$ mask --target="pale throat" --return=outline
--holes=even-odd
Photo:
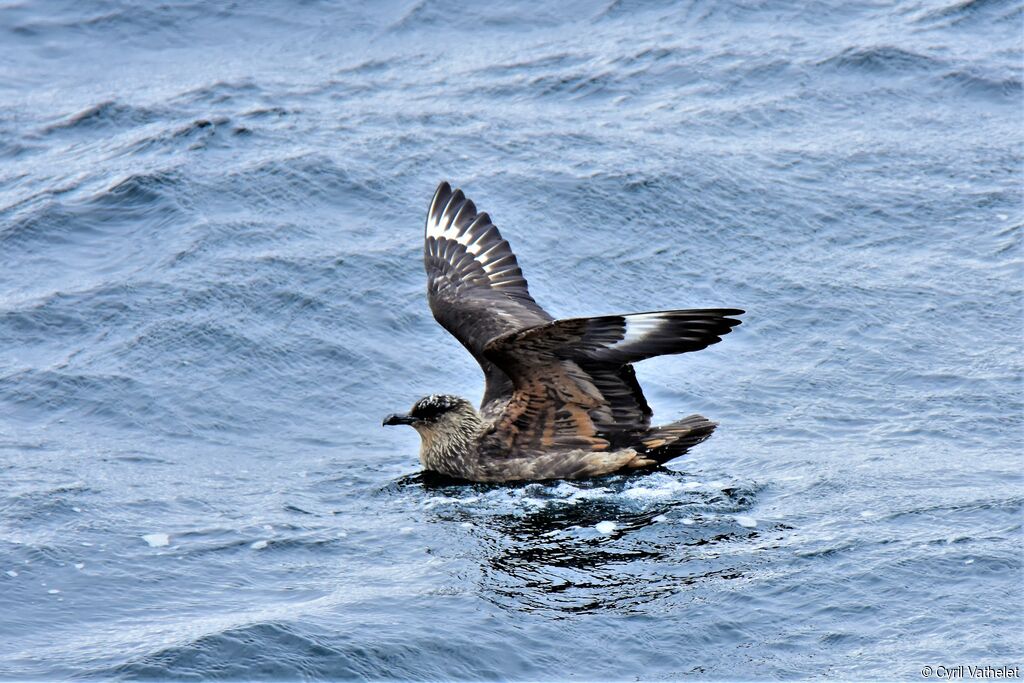
[[[445,465],[462,461],[473,453],[484,425],[483,421],[476,413],[459,415],[457,420],[451,420],[432,429],[418,429],[421,437],[420,460],[426,468],[442,470],[448,469]]]

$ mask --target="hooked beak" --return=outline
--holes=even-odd
[[[415,418],[408,415],[403,415],[391,414],[384,418],[382,422],[382,426],[405,425],[411,425],[416,422]]]

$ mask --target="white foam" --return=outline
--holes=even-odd
[[[687,491],[694,490],[701,488],[702,484],[699,482],[693,481],[691,482],[687,482],[682,485],[682,489]]]
[[[249,548],[256,550],[260,550],[266,548],[268,545],[268,541],[264,540],[260,540],[251,544]]]
[[[967,559],[964,563],[966,565],[968,565],[974,563],[974,559],[972,557],[971,559]]]
[[[72,507],[72,510],[77,513],[81,513],[82,511],[83,510],[79,507]]]
[[[413,533],[414,529],[414,527],[410,526],[405,526],[407,527],[402,527],[399,529],[399,533],[405,535],[407,535]]]
[[[567,482],[561,482],[550,491],[555,495],[566,498],[571,497],[581,491],[579,488]]]
[[[610,521],[601,521],[593,527],[600,533],[603,534],[610,534],[616,530],[617,526],[614,522]]]
[[[50,589],[46,592],[48,592],[48,594],[59,594],[61,591],[58,589]]]
[[[876,513],[875,512],[866,510],[867,511],[862,511],[860,514],[861,517],[866,518],[872,517],[876,515]]]
[[[576,505],[583,501],[605,497],[609,495],[609,491],[606,487],[588,488],[580,488],[567,482],[562,482],[555,486],[544,490],[545,495],[551,495],[553,498],[539,499],[532,498],[527,490],[515,496],[529,505],[540,507],[550,504],[559,505]]]
[[[473,528],[473,524],[469,522],[464,522],[459,525],[463,528]]]
[[[740,515],[735,517],[735,521],[741,526],[747,528],[752,528],[756,527],[758,523],[757,520],[751,517],[747,516]]]
[[[653,482],[661,485],[655,487],[645,486],[636,486],[625,490],[623,494],[625,497],[633,499],[658,498],[665,498],[684,490],[684,486],[675,480],[667,477],[665,480]]]
[[[9,576],[13,578],[18,576],[19,575],[17,571],[13,570],[7,570],[6,573]]]
[[[687,525],[693,525],[695,524],[695,520],[691,518],[684,518],[680,520],[682,524]]]
[[[426,510],[438,505],[445,505],[460,502],[460,499],[446,496],[434,496],[424,501],[423,505]]]
[[[568,502],[574,505],[582,501],[604,498],[610,494],[609,489],[602,487],[601,488],[589,489],[581,489],[577,491],[568,498]]]
[[[661,522],[665,522],[667,519],[666,515],[658,515],[651,519],[656,523]]]
[[[664,498],[672,493],[667,490],[639,486],[623,491],[623,496],[632,499],[655,498]]]
[[[84,569],[84,563],[75,563],[74,566],[75,568],[80,570]]]
[[[151,547],[159,547],[168,546],[170,538],[168,534],[164,533],[150,533],[142,536],[142,539],[146,541]]]

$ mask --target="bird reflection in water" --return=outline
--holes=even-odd
[[[664,491],[646,497],[648,476],[619,475],[577,482],[537,482],[514,485],[468,484],[423,471],[394,483],[393,490],[421,491],[427,496],[423,504],[434,522],[465,524],[473,541],[469,551],[465,540],[437,553],[465,558],[468,551],[478,563],[479,587],[482,597],[507,609],[543,611],[556,618],[582,613],[650,613],[700,597],[703,584],[743,578],[745,569],[756,561],[756,545],[764,546],[762,537],[782,527],[743,528],[734,517],[752,508],[757,488],[742,485],[680,490],[683,474],[663,469],[655,476],[672,485],[670,496]]]

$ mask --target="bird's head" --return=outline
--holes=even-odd
[[[422,398],[415,403],[408,414],[392,414],[383,419],[383,426],[400,425],[409,425],[415,428],[426,442],[437,438],[475,431],[482,419],[470,402],[460,397],[450,395],[436,394]]]

